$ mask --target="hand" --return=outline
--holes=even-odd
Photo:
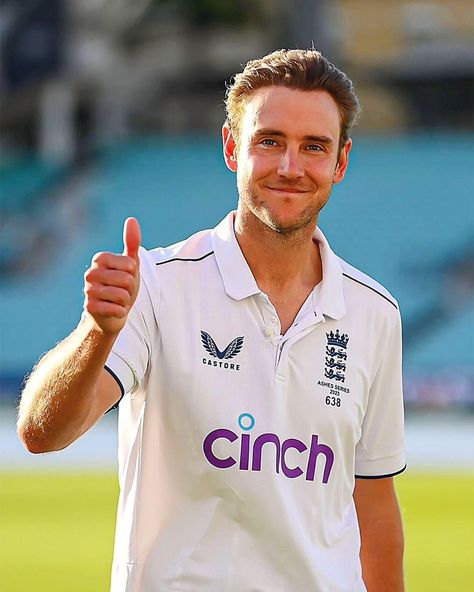
[[[101,332],[111,335],[117,335],[125,324],[128,315],[137,297],[140,279],[138,250],[141,242],[141,233],[138,221],[134,218],[127,218],[124,224],[123,233],[124,249],[122,255],[105,252],[101,252],[94,255],[91,266],[84,274],[85,283],[84,290],[85,296],[84,309]]]

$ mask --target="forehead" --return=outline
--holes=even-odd
[[[251,135],[258,129],[272,129],[281,131],[289,135],[301,136],[314,135],[325,135],[332,138],[336,143],[339,136],[341,123],[341,118],[338,106],[330,94],[323,90],[301,90],[278,86],[259,89],[252,94],[245,107],[242,119],[242,135]]]

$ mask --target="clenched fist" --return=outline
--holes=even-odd
[[[94,321],[96,326],[103,332],[112,335],[118,334],[125,324],[128,314],[136,299],[140,280],[138,251],[141,243],[141,233],[138,221],[134,218],[129,218],[124,222],[123,237],[124,249],[122,255],[105,252],[101,252],[94,255],[91,266],[84,274],[85,283],[84,290],[85,296],[84,309]]]

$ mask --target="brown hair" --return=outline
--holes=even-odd
[[[225,102],[227,122],[234,137],[238,143],[240,136],[242,115],[248,100],[255,90],[275,85],[304,90],[324,90],[330,94],[338,106],[341,118],[341,129],[339,147],[339,152],[348,139],[350,131],[355,122],[360,111],[360,104],[354,90],[354,86],[349,77],[330,62],[316,50],[282,49],[269,54],[260,59],[249,61],[241,73],[236,74],[232,82],[228,85]]]

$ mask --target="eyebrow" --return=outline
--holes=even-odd
[[[331,138],[321,135],[306,135],[302,137],[304,141],[309,141],[318,142],[329,146],[335,143]],[[286,134],[281,131],[268,128],[262,128],[264,129],[259,129],[254,133],[254,137],[263,136],[267,136],[286,137]]]

